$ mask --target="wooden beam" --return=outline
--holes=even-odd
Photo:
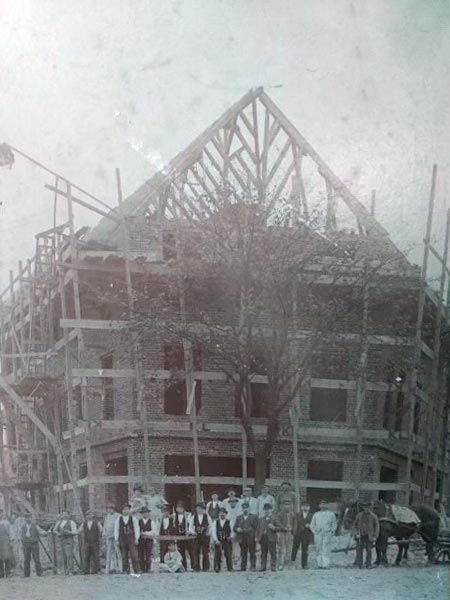
[[[98,208],[93,206],[86,202],[72,195],[72,201],[96,213],[117,223],[120,223],[120,219],[111,213],[108,213]],[[46,183],[44,187],[57,194],[67,198],[67,193],[52,186]]]
[[[128,321],[112,320],[77,319],[62,318],[60,321],[60,327],[63,329],[87,329],[110,330],[116,330],[123,329],[128,327]]]

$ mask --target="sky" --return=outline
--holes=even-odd
[[[377,191],[376,215],[402,249],[414,247],[413,258],[420,260],[420,244],[424,233],[432,165],[439,164],[433,241],[441,249],[446,210],[450,205],[450,8],[448,0],[76,0],[0,0],[0,140],[10,143],[109,204],[116,205],[115,167],[120,167],[125,196],[131,193],[252,87],[262,86],[324,159],[364,204],[369,205],[371,188]],[[3,286],[16,263],[34,254],[35,234],[53,225],[53,194],[43,187],[55,179],[18,156],[12,169],[0,168],[0,282]],[[76,209],[76,226],[93,225],[98,217],[83,209]],[[65,221],[65,205],[58,203],[58,222]]]

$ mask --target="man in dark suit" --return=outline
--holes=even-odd
[[[294,515],[293,526],[293,540],[291,560],[295,562],[298,550],[301,544],[301,564],[302,568],[307,568],[308,556],[308,546],[313,543],[314,537],[310,528],[310,524],[312,519],[313,513],[308,502],[302,502],[300,512]]]
[[[252,571],[256,570],[256,546],[255,537],[258,524],[258,516],[249,513],[249,504],[245,501],[242,505],[243,514],[237,517],[234,527],[234,532],[238,534],[238,538],[240,543],[241,555],[241,571],[246,571],[248,554],[250,554],[250,570]]]

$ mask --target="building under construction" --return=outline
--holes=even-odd
[[[1,295],[1,358],[0,399],[2,433],[0,485],[7,499],[39,512],[58,512],[63,507],[100,510],[111,500],[118,506],[129,497],[136,482],[159,489],[170,502],[179,497],[192,498],[254,482],[256,464],[232,400],[233,390],[219,365],[210,363],[208,354],[189,361],[183,346],[177,373],[168,362],[168,340],[154,338],[148,345],[140,344],[128,325],[135,320],[136,289],[150,289],[153,277],[163,277],[173,258],[174,221],[199,222],[215,212],[214,199],[223,186],[240,196],[258,189],[258,198],[283,199],[294,227],[307,223],[315,201],[323,201],[325,208],[324,236],[350,237],[364,243],[374,240],[398,257],[402,255],[374,216],[374,211],[359,202],[261,88],[249,92],[181,153],[123,202],[118,174],[118,208],[109,210],[59,175],[47,186],[67,207],[67,221],[36,235],[36,255],[10,274],[9,286]],[[283,412],[279,436],[267,465],[267,483],[275,490],[285,479],[293,481],[300,495],[315,503],[322,497],[334,502],[356,496],[394,498],[401,502],[445,500],[448,416],[445,336],[448,323],[448,227],[443,252],[430,245],[436,173],[434,169],[422,270],[403,258],[380,270],[370,285],[361,319],[339,335],[339,342],[312,364],[307,384],[298,398],[298,410]],[[99,224],[92,229],[75,227],[73,209],[78,203],[99,213]],[[425,283],[431,261],[437,261],[440,270],[439,291]],[[265,414],[254,412],[255,434],[265,436]],[[264,393],[265,377],[255,378],[255,397]],[[400,334],[395,324],[400,309],[408,324]],[[342,283],[333,283],[332,295],[342,294]],[[189,396],[195,395],[194,410],[186,412]],[[331,285],[324,276],[322,286]]]

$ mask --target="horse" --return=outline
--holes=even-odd
[[[437,541],[440,522],[439,513],[431,507],[424,505],[416,505],[411,507],[420,520],[420,524],[414,523],[403,523],[395,521],[388,505],[381,500],[374,503],[374,511],[379,519],[380,532],[375,545],[377,557],[375,564],[388,564],[387,557],[387,550],[389,537],[394,537],[398,542],[398,551],[395,564],[400,565],[402,559],[407,560],[408,556],[409,540],[413,534],[418,533],[425,541],[427,557],[430,563],[434,563],[434,547]],[[341,528],[351,529],[360,508],[359,503],[355,501],[342,506],[335,535],[339,535]]]

